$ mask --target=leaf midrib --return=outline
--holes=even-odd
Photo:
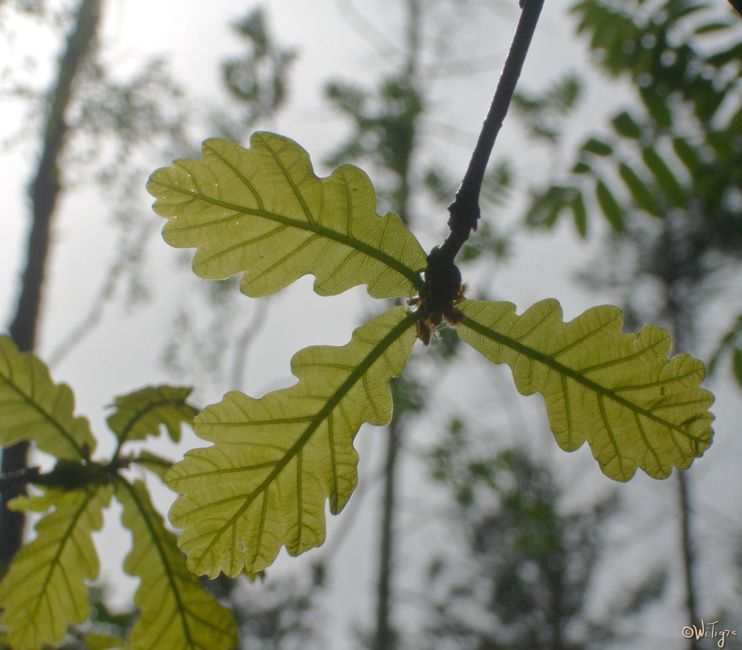
[[[121,444],[128,441],[131,433],[139,424],[146,417],[152,412],[162,407],[172,407],[180,413],[179,409],[184,406],[188,406],[186,400],[188,396],[182,398],[161,396],[160,401],[149,403],[144,408],[138,409],[133,413],[133,417],[127,421],[120,434],[117,434]],[[146,433],[142,440],[148,435],[158,436],[159,432],[159,426],[163,425],[169,430],[168,422],[162,421],[154,426],[155,433],[150,432]],[[178,424],[184,421],[179,419]],[[133,440],[140,440],[140,438],[137,438]]]
[[[0,350],[8,366],[8,375],[0,375],[0,377],[7,386],[35,411],[41,414],[46,421],[53,426],[74,449],[77,457],[82,457],[82,446],[78,444],[74,437],[54,414],[49,412],[38,402],[34,401],[33,395],[28,395],[18,386],[13,382],[13,370],[14,366],[6,350]],[[32,366],[31,373],[32,389],[37,388],[36,373]],[[49,377],[51,384],[51,392],[57,392],[62,389],[62,385],[54,384]],[[73,413],[70,413],[71,423],[73,427],[80,421],[80,418],[76,418]],[[54,403],[56,404],[59,396],[55,395]]]
[[[547,355],[503,334],[494,331],[481,324],[466,315],[461,324],[487,338],[508,348],[526,356],[579,383],[585,387],[627,408],[631,411],[642,415],[681,434],[687,438],[697,443],[705,443],[704,439],[699,436],[695,436],[673,423],[661,418],[632,402],[618,395],[613,391],[589,379],[579,372],[560,363]]]
[[[61,570],[62,564],[62,556],[69,542],[74,539],[74,531],[77,526],[80,519],[98,493],[98,490],[80,490],[74,492],[83,492],[86,498],[80,502],[80,506],[71,517],[67,517],[68,525],[59,539],[59,546],[52,559],[47,563],[48,569],[44,578],[41,589],[38,593],[39,597],[36,601],[33,612],[29,619],[35,622],[43,599],[49,600],[48,588],[54,574],[57,570]],[[68,588],[68,592],[71,596],[72,592],[66,573],[62,570]],[[56,505],[56,510],[53,514],[58,514],[64,517],[64,510],[60,511],[60,506]],[[88,532],[92,534],[92,530]]]
[[[159,530],[155,530],[155,525],[151,519],[149,510],[140,500],[133,485],[123,479],[120,484],[126,489],[149,533],[150,537],[159,557],[171,591],[176,602],[176,609],[181,620],[187,642],[190,649],[198,646],[194,640],[188,618],[190,616],[208,625],[213,629],[224,632],[201,617],[196,616],[192,611],[185,607],[182,599],[181,592],[175,580],[176,571],[171,568],[171,563],[159,532],[166,530],[162,527],[158,527]]]
[[[198,558],[199,564],[224,533],[237,521],[259,495],[264,493],[271,484],[298,453],[303,449],[319,426],[334,410],[346,395],[388,348],[422,317],[424,310],[418,310],[410,313],[377,343],[312,419],[304,432],[276,464],[272,472],[264,479],[262,483],[249,494],[244,503],[216,533],[207,533],[213,536],[210,542]],[[203,507],[212,507],[216,504],[211,503]],[[233,501],[234,496],[225,502]],[[189,512],[192,514],[201,508]]]
[[[226,221],[232,221],[240,215],[247,215],[256,216],[302,230],[308,231],[359,251],[379,261],[396,271],[411,282],[417,291],[423,287],[423,280],[419,272],[412,269],[405,265],[396,258],[372,246],[350,236],[330,229],[316,223],[297,220],[266,210],[253,209],[219,200],[200,193],[185,191],[179,186],[156,180],[156,184],[178,193],[201,200],[226,210],[231,210],[237,213],[228,217],[217,218],[207,223],[197,224],[186,226],[176,226],[176,231],[181,232],[203,228]],[[250,245],[248,241],[244,246]]]

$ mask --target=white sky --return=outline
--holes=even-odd
[[[346,132],[321,98],[321,82],[338,77],[371,84],[385,68],[385,60],[344,21],[335,0],[273,0],[268,4],[270,23],[278,42],[298,48],[299,58],[291,78],[292,106],[269,127],[299,141],[317,162]],[[172,279],[174,254],[157,236],[147,244],[157,307],[130,317],[112,304],[101,326],[53,372],[54,379],[68,381],[75,391],[80,413],[89,415],[96,431],[103,432],[104,406],[113,396],[145,384],[169,380],[159,361],[173,310],[183,299],[167,289],[184,285]],[[239,49],[226,24],[247,12],[244,0],[197,3],[120,0],[109,4],[106,16],[108,58],[124,68],[158,52],[167,58],[176,77],[196,94],[207,97],[219,94],[218,61]],[[42,357],[86,312],[108,262],[114,236],[100,200],[88,190],[65,198],[55,229],[55,243],[46,293],[40,352]],[[251,348],[245,389],[253,396],[291,381],[289,362],[292,353],[309,344],[344,344],[371,301],[362,289],[329,299],[311,295],[311,282],[305,278],[271,302],[271,319]],[[564,306],[565,318],[572,318],[592,304],[610,302],[610,296],[591,296],[575,288],[572,272],[588,259],[589,248],[577,242],[568,226],[553,234],[518,239],[513,264],[495,273],[496,293],[524,308],[544,297],[558,297]],[[730,531],[742,529],[739,509],[725,494],[738,492],[741,444],[737,433],[742,401],[734,390],[723,388],[718,394],[717,441],[691,474],[697,493],[699,544],[725,545]],[[376,562],[375,490],[366,496],[353,530],[330,565],[334,607],[342,602],[350,622],[371,623],[373,575]],[[0,173],[4,189],[0,211],[0,278],[0,315],[6,324],[13,311],[25,230],[24,193],[34,155],[26,144],[0,157]],[[570,67],[585,68],[584,52],[563,15],[563,3],[548,2],[522,78],[526,88],[539,88]],[[435,123],[475,135],[488,106],[499,71],[499,63],[487,72],[448,79],[435,88]],[[433,540],[425,515],[435,506],[420,496],[420,464],[409,460],[403,465],[401,563],[415,568],[419,545],[439,546],[447,540]],[[533,445],[541,457],[557,464],[561,473],[590,494],[616,487],[601,476],[586,447],[568,456],[543,434]],[[492,36],[481,27],[458,45],[457,54],[463,59],[494,54],[504,57],[517,13],[504,11],[491,19]],[[639,511],[639,525],[649,529],[658,512],[676,507],[670,482],[653,482],[642,475],[618,489],[640,502],[651,495],[652,507]],[[103,543],[105,576],[118,587],[122,581],[118,567],[129,540],[110,515]],[[591,88],[582,109],[582,125],[596,124],[621,94],[620,88],[601,85]],[[375,474],[384,431],[371,428],[360,433],[361,478]],[[355,0],[358,8],[382,29],[393,32],[400,2]],[[460,176],[468,160],[469,149],[439,137],[426,146],[427,155],[442,156]],[[665,610],[651,635],[680,647],[678,618]],[[611,576],[631,576],[644,564],[618,543]],[[528,156],[510,119],[505,125],[499,147]],[[705,597],[716,604],[715,585],[726,595],[731,585],[712,562],[709,569],[718,572],[718,581],[707,581]],[[520,398],[517,409],[528,423],[544,421],[530,406],[541,398]],[[486,394],[460,406],[489,419]],[[719,316],[702,334],[707,347],[727,321]],[[320,549],[303,560],[280,561],[280,571],[306,565],[324,552]],[[229,386],[206,386],[199,397],[216,401]],[[419,235],[426,248],[436,243],[441,227]],[[143,194],[132,199],[132,210],[146,210],[152,199]],[[342,648],[349,626],[332,632],[337,648]],[[423,447],[432,440],[417,430],[412,446]],[[329,544],[333,537],[345,513],[329,523]],[[650,548],[659,539],[675,540],[672,530],[648,540]],[[14,116],[6,106],[3,123],[14,129]],[[397,574],[399,582],[415,577],[410,569]],[[301,304],[301,318],[282,318]],[[509,384],[508,374],[502,374],[490,383]],[[152,169],[169,164],[169,159],[152,160]],[[159,495],[162,510],[170,496],[164,489]],[[446,214],[432,215],[432,223],[445,223]],[[673,516],[663,518],[663,526],[673,526]],[[603,585],[608,595],[618,587]],[[408,592],[420,587],[400,584]]]

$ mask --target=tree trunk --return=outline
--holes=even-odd
[[[50,236],[51,223],[61,188],[59,162],[63,149],[68,128],[64,117],[71,99],[74,81],[87,54],[92,48],[98,26],[101,0],[81,0],[76,16],[75,27],[68,37],[65,52],[59,60],[57,82],[50,99],[49,111],[44,129],[42,151],[35,176],[29,187],[32,221],[27,247],[27,258],[15,317],[9,328],[10,335],[21,351],[34,350]],[[23,513],[8,511],[6,502],[22,493],[23,489],[5,490],[0,497],[0,567],[7,565],[22,543],[24,519]],[[18,471],[26,466],[28,443],[22,442],[4,450],[2,456],[2,474]]]
[[[685,595],[685,605],[688,626],[700,625],[700,618],[698,614],[696,596],[697,591],[696,570],[696,560],[691,526],[692,516],[692,510],[690,502],[690,492],[688,484],[688,477],[682,472],[678,472],[677,477],[681,523],[681,542],[683,554],[684,573],[686,594]],[[699,650],[700,646],[694,635],[688,641],[689,650]]]
[[[667,275],[664,279],[666,303],[674,354],[687,352],[694,337],[694,320],[691,315],[691,308],[673,269],[678,266],[687,263],[685,256],[678,249],[676,230],[680,228],[674,219],[667,217],[664,231]],[[694,545],[692,525],[693,514],[689,482],[689,477],[682,471],[677,471],[678,504],[680,517],[680,542],[684,576],[686,625],[691,626],[700,624],[698,612],[698,599],[697,560]],[[688,640],[688,650],[700,650],[700,642],[692,635]]]
[[[382,499],[382,517],[380,534],[376,618],[376,627],[373,650],[394,650],[397,645],[397,637],[390,620],[391,602],[391,577],[393,569],[393,558],[394,524],[396,485],[396,469],[401,440],[402,428],[396,418],[388,425],[388,437],[386,459],[384,469],[384,491]]]

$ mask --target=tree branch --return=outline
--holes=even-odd
[[[448,222],[451,232],[438,250],[441,261],[452,265],[455,258],[472,231],[476,229],[480,217],[479,196],[488,161],[512,98],[545,0],[524,0],[522,13],[491,105],[480,134],[466,173],[453,202],[448,208],[450,215]]]
[[[454,325],[460,322],[462,315],[455,305],[463,296],[460,272],[454,261],[459,251],[477,225],[480,216],[479,197],[488,161],[512,98],[545,0],[521,0],[522,13],[491,104],[467,170],[453,202],[448,208],[450,215],[448,222],[450,232],[441,246],[433,248],[427,258],[427,266],[425,272],[425,283],[415,304],[420,304],[424,314],[418,322],[418,336],[427,345],[435,328],[444,319]]]

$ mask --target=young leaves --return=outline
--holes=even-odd
[[[73,416],[74,400],[72,392],[67,385],[53,383],[46,366],[33,355],[19,352],[12,340],[8,336],[0,335],[0,404],[2,408],[0,422],[0,446],[7,446],[21,440],[33,440],[39,449],[60,459],[78,459],[87,455],[95,449],[95,442],[86,419]]]
[[[363,170],[344,164],[322,180],[315,175],[307,152],[292,140],[270,133],[256,133],[250,139],[250,150],[224,140],[207,140],[203,145],[203,160],[184,159],[153,173],[146,188],[157,199],[152,207],[157,214],[170,219],[162,234],[172,247],[197,247],[193,263],[194,272],[203,278],[222,279],[244,271],[240,289],[248,296],[257,297],[274,293],[306,274],[315,274],[315,291],[321,295],[334,295],[360,284],[367,284],[369,294],[376,298],[412,296],[422,287],[421,271],[426,267],[426,253],[396,214],[377,216],[375,191]]]
[[[157,436],[160,432],[160,427],[164,426],[173,442],[179,442],[182,422],[190,424],[199,411],[185,401],[193,390],[189,387],[163,386],[150,386],[116,398],[113,404],[115,411],[107,419],[108,426],[116,435],[120,442],[138,440],[144,440],[148,435]]]
[[[228,393],[222,402],[206,408],[195,420],[194,429],[201,438],[216,443],[208,448],[192,450],[166,476],[167,483],[181,495],[169,511],[172,523],[185,530],[178,543],[188,556],[188,567],[195,573],[216,577],[220,570],[232,577],[242,572],[253,574],[270,565],[283,544],[293,556],[323,543],[325,536],[325,502],[329,497],[331,513],[336,514],[344,507],[356,485],[357,453],[351,444],[362,422],[383,426],[391,419],[392,403],[387,383],[402,372],[415,339],[417,317],[402,307],[394,307],[355,331],[349,344],[341,347],[320,346],[303,349],[292,358],[292,371],[300,382],[289,388],[270,393],[257,400],[237,392]]]
[[[232,615],[204,590],[197,578],[188,571],[184,558],[178,550],[174,534],[165,528],[161,517],[153,507],[144,484],[138,480],[133,484],[123,481],[117,485],[116,498],[123,505],[122,524],[132,532],[132,549],[124,563],[124,569],[128,574],[140,578],[140,585],[135,594],[135,603],[141,613],[131,633],[129,647],[133,650],[149,650],[155,648],[167,648],[175,650],[231,650],[238,645],[237,630]]]
[[[705,374],[703,363],[684,354],[667,359],[671,339],[664,330],[648,325],[637,334],[621,334],[622,315],[617,308],[606,306],[592,308],[568,323],[563,323],[561,307],[556,300],[543,300],[518,316],[512,303],[467,301],[459,306],[465,317],[458,330],[460,337],[495,363],[506,363],[512,370],[517,390],[526,395],[541,392],[544,396],[551,427],[559,446],[568,451],[575,450],[587,440],[604,473],[611,478],[627,482],[639,467],[654,478],[666,478],[674,466],[684,470],[711,445],[713,415],[707,411],[713,400],[712,394],[698,387]]]
[[[85,419],[73,417],[74,399],[68,386],[54,384],[44,363],[30,354],[20,354],[8,337],[0,336],[0,443],[6,445],[21,439],[34,440],[40,448],[60,458],[52,472],[30,474],[36,484],[62,486],[62,490],[43,487],[44,495],[18,498],[10,503],[15,509],[48,512],[36,525],[37,537],[15,556],[0,585],[0,607],[9,642],[15,650],[36,650],[62,641],[70,624],[84,623],[91,609],[86,582],[98,576],[99,562],[91,537],[103,524],[102,510],[108,505],[115,483],[117,499],[124,505],[123,522],[133,533],[133,548],[123,567],[130,573],[141,577],[142,583],[135,600],[142,613],[133,629],[129,645],[134,650],[164,647],[180,650],[232,650],[238,643],[232,615],[212,598],[187,569],[174,535],[163,527],[161,518],[153,508],[142,482],[131,484],[118,472],[134,461],[162,477],[171,463],[145,450],[136,457],[119,457],[121,445],[158,434],[164,427],[175,442],[179,439],[181,423],[191,423],[198,410],[186,402],[192,389],[167,386],[147,387],[116,398],[108,423],[120,443],[109,463],[101,463],[88,457],[96,444]],[[122,645],[114,638],[85,635],[87,645],[103,648]]]
[[[102,511],[108,504],[112,491],[109,486],[90,486],[85,489],[66,491],[49,491],[44,496],[16,499],[13,503],[19,508],[43,512],[50,507],[55,507],[36,524],[37,538],[18,552],[0,586],[0,608],[4,609],[2,623],[7,629],[10,642],[14,650],[34,650],[48,644],[60,643],[66,632],[68,624],[82,623],[88,616],[90,609],[86,581],[97,577],[99,569],[98,557],[92,542],[92,533],[101,528],[103,522]]]
[[[167,472],[164,479],[180,495],[169,512],[172,523],[184,531],[179,541],[191,571],[200,574],[254,575],[271,564],[283,545],[294,556],[325,541],[325,501],[334,515],[344,507],[356,484],[357,455],[351,444],[361,423],[384,424],[392,417],[388,380],[401,374],[415,339],[418,322],[439,323],[441,314],[458,326],[458,335],[495,363],[508,363],[520,393],[543,392],[552,429],[561,448],[574,451],[587,439],[606,476],[626,482],[639,467],[655,478],[667,477],[673,467],[686,468],[711,445],[711,394],[697,387],[705,374],[701,363],[683,354],[667,360],[670,341],[665,331],[647,325],[636,335],[620,333],[621,313],[615,307],[598,307],[565,324],[556,300],[541,301],[518,317],[512,303],[461,302],[457,292],[441,294],[428,264],[425,284],[417,272],[430,260],[396,216],[375,216],[375,194],[364,173],[345,165],[323,180],[314,175],[306,152],[290,140],[269,133],[254,134],[249,151],[223,141],[206,141],[203,161],[182,160],[153,174],[149,185],[158,214],[172,217],[163,234],[173,246],[197,246],[193,269],[204,277],[224,277],[245,270],[241,290],[254,297],[276,291],[308,272],[316,275],[315,290],[325,296],[365,282],[374,297],[402,296],[419,290],[422,306],[413,314],[398,306],[358,329],[345,347],[310,347],[295,354],[291,365],[299,383],[257,399],[233,391],[198,415],[193,426],[199,437],[214,443],[211,447],[193,450]],[[586,225],[586,209],[580,193],[565,187],[560,207],[571,207],[583,232]],[[620,208],[605,185],[598,184],[598,202],[611,214]],[[592,156],[610,156],[611,146],[594,139],[586,149]],[[644,198],[644,188],[630,175],[633,189]],[[158,461],[154,466],[159,472],[167,465]]]

